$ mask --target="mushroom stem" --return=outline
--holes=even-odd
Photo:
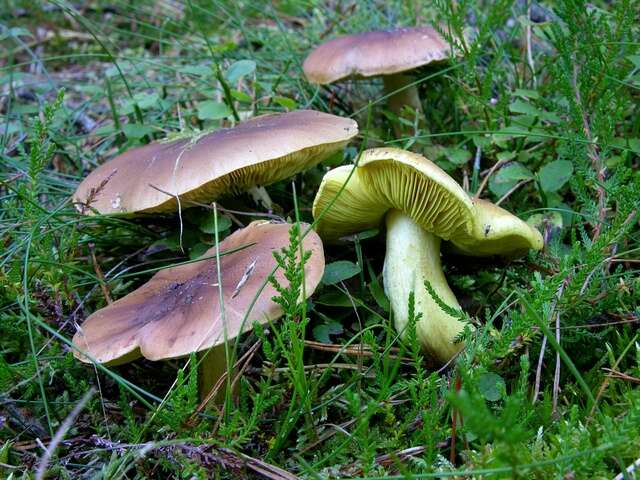
[[[273,210],[273,202],[264,186],[254,186],[248,190],[249,195],[250,195],[255,203],[262,206],[269,211],[269,212]]]
[[[409,319],[408,302],[410,292],[414,292],[415,312],[422,315],[416,325],[417,336],[424,350],[443,362],[447,362],[463,347],[463,343],[454,343],[454,338],[464,329],[464,324],[441,309],[423,285],[427,279],[440,299],[452,308],[460,309],[458,301],[448,285],[442,270],[440,258],[440,238],[428,232],[415,223],[412,219],[398,210],[390,210],[386,216],[387,235],[386,244],[386,252],[383,275],[385,291],[390,301],[396,328],[401,333],[405,331]]]
[[[223,344],[197,353],[199,362],[198,373],[198,388],[200,400],[204,401],[219,380],[227,371],[227,363],[226,358],[225,345]],[[221,405],[224,401],[226,389],[224,385],[211,400],[211,404]]]
[[[387,100],[390,110],[400,118],[403,118],[414,124],[415,116],[417,116],[417,125],[419,129],[426,129],[424,114],[417,87],[410,84],[415,80],[411,76],[398,73],[384,76],[384,90],[386,94],[392,94]],[[407,136],[407,127],[399,122],[394,124],[394,131],[397,137]],[[405,106],[410,107],[414,112],[407,112]]]

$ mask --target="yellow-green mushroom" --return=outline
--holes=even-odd
[[[326,173],[314,202],[313,213],[318,220],[317,231],[324,240],[334,242],[345,236],[386,223],[386,252],[383,275],[384,287],[390,302],[396,327],[401,332],[405,331],[408,320],[408,301],[410,292],[414,292],[416,312],[423,314],[416,326],[417,335],[424,349],[443,363],[449,360],[464,346],[455,340],[464,328],[463,322],[443,311],[424,287],[425,280],[430,283],[438,297],[451,308],[460,309],[459,303],[450,288],[442,271],[440,252],[441,240],[451,241],[462,253],[518,255],[531,248],[538,249],[542,247],[542,239],[539,233],[506,211],[487,202],[472,200],[454,180],[434,163],[415,153],[393,148],[377,148],[362,152],[357,167],[342,166]],[[324,215],[320,217],[342,188],[344,184],[344,189]],[[513,219],[506,220],[506,214]]]

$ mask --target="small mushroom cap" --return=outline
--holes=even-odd
[[[346,143],[358,133],[357,123],[353,120],[311,110],[301,110],[287,113],[260,116],[241,123],[232,128],[224,129],[189,139],[183,139],[170,142],[157,142],[128,151],[103,164],[88,175],[75,191],[73,201],[87,205],[102,214],[127,213],[157,213],[177,210],[176,194],[180,199],[182,209],[191,206],[189,201],[210,202],[226,194],[236,194],[256,186],[269,184],[289,177],[315,165],[343,148]]]
[[[436,30],[430,27],[406,28],[383,31],[375,31],[339,37],[322,44],[310,53],[303,63],[304,74],[311,83],[326,84],[349,78],[359,78],[393,74],[407,71],[434,62],[443,61],[450,57],[452,52],[451,46]]]
[[[76,346],[101,363],[120,364],[142,356],[152,360],[180,357],[224,343],[223,314],[220,306],[215,251],[214,247],[204,254],[208,259],[165,269],[157,273],[144,285],[122,298],[89,316],[72,340]],[[227,339],[231,339],[252,328],[253,322],[265,323],[282,315],[282,308],[271,299],[278,294],[269,281],[258,295],[260,288],[277,265],[272,253],[288,245],[291,225],[282,223],[252,222],[249,226],[235,232],[220,243],[220,263],[224,300],[224,319],[227,331]],[[311,256],[305,263],[305,292],[309,297],[318,285],[324,270],[324,255],[321,240],[315,232],[311,231],[303,238],[303,249],[311,252]],[[283,287],[289,284],[279,268],[274,276]],[[86,363],[91,360],[76,351],[75,356]],[[308,229],[308,225],[300,224],[301,233]]]
[[[496,255],[513,258],[524,255],[529,249],[541,250],[543,246],[543,238],[539,231],[509,212],[490,202],[482,199],[475,199],[475,226],[469,237],[452,239],[453,251],[462,255],[475,256],[491,256]]]
[[[325,241],[335,241],[343,237],[381,224],[387,211],[393,209],[401,211],[426,230],[443,239],[449,239],[459,236],[469,236],[473,228],[474,208],[470,198],[454,180],[434,163],[420,155],[396,148],[375,148],[363,152],[349,181],[328,211],[319,219],[320,214],[333,200],[347,178],[350,167],[339,167],[327,173],[323,179],[313,205],[313,217],[318,219],[317,230]]]

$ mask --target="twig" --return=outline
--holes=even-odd
[[[304,341],[305,346],[317,350],[356,356],[371,357],[376,353],[367,345],[359,346],[349,346],[333,344],[329,344],[308,340]],[[395,355],[389,355],[388,359],[395,359],[403,361],[412,361],[412,359],[408,357],[403,357]],[[400,349],[393,347],[389,351],[399,351]]]
[[[614,258],[612,257],[608,260],[610,260],[610,263],[632,263],[637,264],[635,263],[640,263],[640,259],[636,259],[618,258]]]
[[[223,213],[268,218],[283,223],[287,221],[284,218],[275,214],[260,212],[249,212],[227,209],[217,204],[216,205],[218,210],[222,211]],[[202,203],[197,201],[186,199],[182,199],[183,203],[186,205],[204,207],[202,208],[212,209],[213,207],[209,204]],[[160,192],[172,197],[175,197],[175,195],[152,184],[149,184],[149,186]],[[231,215],[230,215],[237,225],[242,227],[245,226]]]
[[[592,166],[596,172],[598,183],[597,191],[599,215],[598,222],[594,228],[593,242],[599,237],[603,223],[604,225],[606,214],[606,193],[603,186],[605,179],[605,173],[606,169],[601,160],[596,143],[594,142],[587,115],[582,104],[581,94],[577,79],[578,76],[579,62],[574,62],[572,83],[575,94],[576,101],[581,113],[583,124],[583,131],[588,142],[587,147],[588,155],[591,160]]]
[[[502,166],[505,162],[504,160],[500,160],[494,164],[489,170],[485,176],[474,196],[474,198],[479,198],[482,192],[486,186],[490,178],[497,169]]]
[[[546,348],[547,341],[547,337],[545,335],[542,340],[538,362],[536,371],[534,392],[533,394],[532,403],[535,404],[538,398],[539,393],[540,389],[542,368],[543,366],[543,361]]]
[[[612,377],[611,375],[606,375],[596,395],[594,403],[592,408],[589,414],[587,421],[590,421],[592,417],[596,410],[597,405],[600,399],[604,393],[608,386]],[[636,334],[633,338],[628,344],[614,363],[609,371],[616,371],[619,365],[625,356],[630,347],[635,343],[637,339],[639,334]]]
[[[340,369],[353,370],[362,371],[366,369],[363,366],[355,364],[343,363],[320,363],[316,364],[304,365],[303,368],[305,370],[319,370]],[[279,372],[286,372],[291,369],[288,367],[279,367],[274,369],[270,369],[270,371]],[[371,371],[369,374],[364,376],[370,377],[375,376]]]
[[[451,447],[449,460],[452,465],[455,465],[456,450],[457,430],[457,418],[462,419],[461,415],[457,408],[453,408],[452,417]],[[456,375],[455,384],[454,389],[455,387],[456,394],[459,394],[461,387],[461,378],[458,372]]]
[[[613,480],[624,480],[628,478],[635,478],[635,473],[640,467],[640,458],[627,467],[625,472],[621,472],[620,474],[616,475]]]
[[[299,451],[300,454],[303,454],[319,445],[339,432],[345,434],[346,436],[350,436],[349,432],[346,429],[355,423],[358,419],[357,417],[349,420],[339,425],[331,424],[325,424],[332,427],[332,429],[325,432],[320,435],[317,440],[306,446]]]
[[[359,333],[361,333],[363,329],[363,325],[359,314],[358,309],[350,293],[344,283],[345,282],[340,282],[351,304],[358,322],[359,329]],[[357,357],[358,364],[357,365],[357,370],[362,370],[363,366],[363,343],[360,341],[358,344],[359,354]]]
[[[423,446],[416,446],[397,451],[391,453],[378,456],[374,459],[375,464],[388,467],[389,466],[400,463],[408,459],[410,459],[423,453],[427,449]],[[344,466],[340,469],[340,474],[352,477],[362,475],[363,471],[362,467],[352,462],[351,464]],[[437,445],[437,447],[444,448],[446,445],[442,443]]]
[[[63,422],[47,447],[41,459],[35,476],[36,480],[41,480],[45,478],[47,466],[56,448],[63,438],[66,433],[71,427],[76,418],[96,391],[92,386],[85,394]]]
[[[199,405],[196,410],[187,421],[188,427],[193,427],[197,424],[196,420],[198,417],[210,403],[212,399],[216,397],[222,387],[226,382],[228,371],[221,376],[203,401]],[[232,371],[240,367],[231,384],[231,390],[232,392],[239,379],[242,376],[261,344],[261,341],[256,341],[240,359],[238,359],[231,370]],[[222,411],[219,420],[223,418]],[[217,431],[217,424],[213,431]]]
[[[633,323],[640,322],[640,317],[633,317],[624,320],[616,321],[599,323],[593,324],[583,324],[579,325],[565,326],[561,327],[562,330],[584,328],[593,328],[606,327],[616,325]]]
[[[557,413],[558,399],[559,392],[560,388],[560,384],[561,362],[559,351],[556,351],[556,364],[554,374],[553,389],[552,410],[554,414]],[[560,345],[560,312],[556,310],[555,330],[556,342]],[[558,296],[559,298],[562,294],[560,291]],[[562,289],[564,286],[564,282],[561,287]]]
[[[299,477],[276,466],[252,457],[240,452],[235,452],[229,449],[221,448],[220,451],[226,454],[231,455],[241,460],[246,467],[258,474],[272,480],[299,480]]]
[[[640,378],[634,377],[629,375],[622,372],[617,371],[613,369],[608,368],[604,368],[604,370],[608,372],[607,377],[617,379],[624,380],[632,383],[639,384],[640,384]]]
[[[525,29],[526,37],[526,45],[527,59],[529,67],[531,71],[532,83],[535,89],[537,85],[537,80],[535,76],[535,69],[533,57],[532,52],[532,46],[531,23],[531,0],[527,0],[527,20]]]
[[[550,318],[556,315],[555,327],[556,333],[556,340],[559,344],[560,336],[560,313],[556,311],[558,303],[566,286],[570,281],[571,276],[567,276],[559,285],[550,313]],[[536,378],[532,403],[536,403],[540,391],[541,375],[543,364],[543,360],[546,348],[547,340],[546,335],[543,339],[542,343],[536,371]],[[560,364],[560,356],[558,351],[556,354],[556,366],[554,376],[553,399],[553,412],[556,412],[557,404],[557,398],[559,390]]]
[[[579,292],[580,296],[584,295],[589,285],[589,283],[591,279],[595,273],[599,265],[598,265],[588,274]]]
[[[103,179],[97,187],[92,187],[89,192],[84,202],[76,202],[76,207],[82,214],[86,213],[87,209],[91,208],[91,205],[107,184],[117,172],[119,170],[115,169],[107,176]]]
[[[519,182],[502,196],[495,204],[495,205],[499,205],[503,202],[513,193],[521,187],[526,184],[532,181],[534,179],[530,178],[526,179]]]
[[[195,445],[173,441],[153,443],[149,442],[138,444],[129,444],[113,442],[102,438],[94,437],[96,444],[104,449],[116,452],[122,456],[127,449],[135,449],[144,454],[152,451],[157,452],[165,458],[175,460],[173,453],[177,451],[195,460],[199,464],[205,467],[210,467],[214,465],[218,465],[226,470],[233,470],[233,478],[247,478],[246,472],[241,471],[247,468],[259,475],[272,480],[299,480],[299,477],[276,466],[229,448],[215,448],[209,444]]]
[[[110,295],[106,281],[103,273],[98,263],[95,253],[95,246],[91,241],[88,245],[90,253],[92,260],[93,267],[97,277],[98,277],[99,285],[107,304],[111,304],[113,301]]]

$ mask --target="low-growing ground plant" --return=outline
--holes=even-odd
[[[472,0],[421,2],[379,1],[229,2],[225,0],[46,2],[5,1],[0,13],[0,465],[3,478],[494,478],[632,478],[640,453],[639,213],[640,209],[640,48],[637,0],[595,1]],[[310,300],[302,303],[301,228],[292,228],[289,247],[275,254],[290,286],[277,285],[284,318],[243,336],[234,347],[240,367],[230,372],[235,394],[220,409],[199,406],[196,357],[154,363],[144,360],[117,367],[83,364],[74,359],[71,338],[89,314],[134,290],[162,268],[197,257],[240,225],[258,217],[312,223],[311,206],[322,176],[331,167],[352,162],[361,149],[383,145],[407,148],[427,156],[455,178],[468,193],[498,203],[542,231],[546,248],[515,261],[461,258],[444,250],[446,275],[464,310],[466,348],[445,367],[421,352],[414,325],[420,316],[410,298],[408,327],[403,338],[395,331],[382,285],[384,232],[367,230],[338,246],[325,245],[327,265],[321,286]],[[231,126],[249,116],[309,107],[357,119],[361,134],[344,152],[293,178],[267,187],[275,207],[268,213],[248,195],[221,200],[215,212],[207,205],[171,215],[138,219],[83,214],[70,200],[77,185],[94,167],[126,150],[160,140]],[[319,87],[306,83],[300,66],[311,48],[344,33],[429,24],[462,49],[450,65],[420,69],[415,78],[425,105],[426,130],[388,112],[379,79]],[[406,138],[394,138],[394,122],[405,122]]]

